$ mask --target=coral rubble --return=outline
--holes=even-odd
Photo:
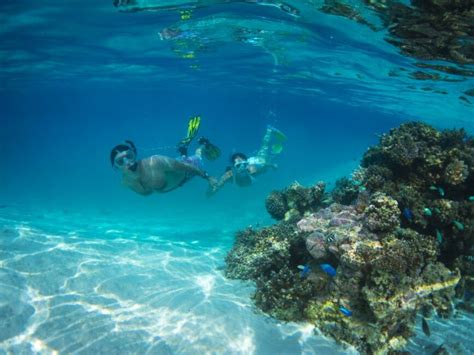
[[[353,173],[352,179],[340,179],[329,196],[323,182],[307,188],[296,183],[284,190],[271,192],[266,202],[268,211],[279,223],[259,230],[248,229],[238,233],[234,246],[226,258],[226,276],[255,281],[256,287],[254,301],[261,310],[279,319],[287,321],[308,321],[341,343],[355,346],[362,353],[383,353],[399,351],[413,334],[417,312],[430,310],[445,318],[451,315],[455,304],[467,310],[474,310],[474,185],[474,140],[462,130],[439,131],[423,123],[411,122],[402,125],[381,137],[379,144],[368,149],[362,159],[360,168]]]

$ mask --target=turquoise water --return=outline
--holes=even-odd
[[[251,285],[225,279],[221,270],[226,249],[232,244],[231,231],[216,231],[192,222],[178,229],[144,220],[140,222],[150,227],[137,227],[105,217],[48,213],[40,216],[19,214],[13,211],[2,218],[1,245],[2,318],[8,322],[2,326],[2,349],[7,352],[114,353],[156,353],[163,354],[186,353],[294,353],[319,351],[332,354],[345,354],[331,340],[312,335],[313,327],[305,324],[280,324],[255,310],[249,298],[252,290]],[[209,241],[211,236],[220,236],[218,241]]]
[[[253,289],[251,284],[225,279],[221,271],[226,250],[231,246],[233,236],[230,230],[215,230],[210,226],[200,226],[198,221],[192,221],[181,228],[144,219],[128,223],[104,216],[56,212],[25,211],[12,207],[2,213],[0,281],[2,288],[0,296],[0,310],[2,318],[1,351],[9,353],[139,353],[162,354],[188,353],[283,354],[356,354],[355,349],[345,349],[320,334],[309,324],[281,323],[266,316],[256,309],[249,298]],[[417,328],[417,336],[410,340],[408,350],[414,353],[431,353],[443,342],[450,351],[467,354],[473,351],[470,328],[474,319],[472,315],[458,313],[452,320],[430,320],[432,336],[428,338]]]
[[[273,223],[263,204],[268,193],[297,181],[307,185],[323,179],[331,188],[338,177],[349,176],[368,146],[378,143],[378,137],[399,124],[416,118],[440,128],[466,128],[471,135],[474,131],[473,105],[458,98],[474,86],[473,77],[442,73],[443,80],[415,80],[411,76],[419,59],[407,57],[383,39],[387,33],[377,16],[358,2],[348,1],[379,28],[375,31],[341,16],[331,16],[318,10],[323,1],[288,1],[302,12],[298,17],[279,10],[275,2],[203,1],[139,1],[136,13],[107,2],[85,0],[36,2],[25,0],[0,3],[0,310],[0,353],[48,353],[253,354],[339,354],[356,353],[319,334],[310,324],[281,323],[261,313],[250,300],[254,285],[223,277],[224,257],[233,244],[235,232],[248,226],[261,227]],[[211,175],[219,176],[227,167],[229,154],[243,150],[249,155],[258,150],[267,123],[280,128],[289,138],[277,161],[278,170],[258,177],[251,188],[242,189],[230,184],[211,199],[205,197],[206,182],[197,178],[170,194],[142,197],[121,186],[119,173],[110,167],[109,150],[126,138],[135,141],[140,159],[157,153],[176,157],[175,144],[184,136],[188,117],[197,114],[203,116],[200,132],[221,147],[222,157],[204,166]],[[419,328],[407,349],[413,353],[433,353],[443,342],[452,353],[474,353],[470,331],[474,322],[472,315],[458,313],[450,320],[430,320],[432,336],[427,338]],[[179,29],[179,37],[162,38],[166,28]],[[455,67],[456,63],[433,62]],[[172,9],[154,8],[158,4]]]

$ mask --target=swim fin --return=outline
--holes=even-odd
[[[283,145],[280,143],[277,143],[273,144],[271,148],[272,150],[272,154],[276,155],[282,152],[283,148]]]
[[[203,137],[201,137],[198,142],[201,146],[202,144],[204,148],[202,151],[202,155],[203,154],[205,158],[211,161],[215,160],[219,158],[221,154],[221,150],[215,145],[210,142],[207,138]]]
[[[188,129],[186,139],[189,139],[190,142],[196,135],[198,131],[200,126],[201,118],[200,116],[195,116],[191,118],[190,119],[188,123]]]
[[[275,142],[272,146],[271,148],[272,150],[272,154],[280,154],[283,149],[283,144],[287,139],[287,137],[279,130],[271,126],[272,132],[275,138]]]
[[[178,144],[178,151],[179,151],[181,155],[187,155],[187,148],[196,135],[198,131],[200,126],[201,118],[200,116],[195,116],[191,118],[190,118],[188,122],[188,128],[186,137],[181,140]]]

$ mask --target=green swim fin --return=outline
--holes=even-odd
[[[272,150],[272,154],[280,154],[283,149],[283,144],[287,139],[287,137],[279,130],[271,126],[272,132],[275,138],[275,142],[272,146],[271,148]]]
[[[283,145],[280,143],[276,143],[274,144],[273,144],[271,148],[272,154],[276,155],[282,152],[283,148]]]
[[[200,116],[195,116],[191,118],[190,119],[188,123],[188,129],[186,138],[190,140],[191,141],[196,135],[198,131],[200,126],[201,118]]]
[[[210,160],[211,161],[215,160],[219,158],[221,154],[221,150],[215,145],[210,142],[207,138],[203,137],[201,137],[198,142],[199,144],[203,145],[203,148],[202,153],[206,159]]]
[[[195,116],[191,118],[190,117],[188,124],[188,128],[186,137],[181,140],[178,144],[178,146],[185,147],[187,147],[194,138],[196,135],[198,131],[200,126],[201,118],[200,116]]]
[[[216,146],[210,143],[204,150],[203,153],[206,158],[207,159],[211,161],[215,160],[219,158],[221,154],[221,150]]]

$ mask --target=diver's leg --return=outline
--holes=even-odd
[[[266,162],[269,158],[269,153],[270,143],[272,135],[272,128],[271,126],[267,126],[266,132],[263,138],[262,144],[261,147],[257,153],[257,157],[265,160]]]
[[[189,145],[192,141],[196,135],[199,129],[201,120],[200,116],[193,116],[188,122],[188,129],[186,137],[181,140],[177,145],[177,149],[181,156],[188,156],[188,149]]]
[[[209,141],[210,140],[204,137],[200,137],[198,141],[199,145],[198,149],[201,151],[198,153],[208,160],[212,161],[215,160],[220,157],[221,153],[220,149]]]
[[[202,170],[203,168],[203,161],[202,157],[203,151],[203,147],[201,146],[199,146],[195,151],[193,155],[187,157],[185,162],[197,168]]]
[[[188,146],[181,141],[177,145],[177,151],[179,152],[180,156],[182,156],[186,157],[188,154]]]
[[[201,144],[201,145],[198,146],[195,151],[194,156],[199,157],[197,158],[202,159],[202,153],[204,148],[205,150],[205,146]]]

